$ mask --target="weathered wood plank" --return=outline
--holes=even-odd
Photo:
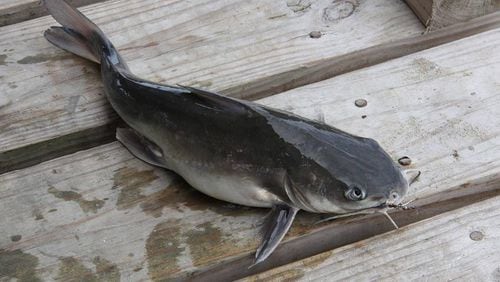
[[[301,68],[313,61],[340,56],[347,53],[422,32],[423,28],[404,4],[396,0],[357,1],[355,6],[348,3],[342,5],[326,0],[316,1],[310,5],[302,2],[256,0],[250,1],[161,1],[157,0],[139,1],[114,0],[86,7],[82,10],[102,28],[121,51],[132,69],[140,76],[154,81],[185,84],[213,90],[232,89],[232,94],[238,94],[257,80],[262,92],[262,79]],[[46,141],[87,130],[92,136],[92,130],[116,121],[116,116],[109,108],[104,98],[97,67],[50,45],[42,36],[43,29],[55,24],[51,18],[42,18],[0,28],[0,90],[12,103],[0,109],[0,115],[5,124],[0,133],[1,171],[16,168],[18,163],[33,164],[16,158],[21,153],[15,150],[33,144],[40,143],[35,152],[57,152],[61,142],[47,146]],[[268,89],[285,82],[272,79],[263,84]],[[310,31],[322,31],[322,38],[310,38]]]
[[[475,0],[477,1],[463,0],[405,0],[413,10],[420,20],[426,26],[428,31],[432,31],[443,27],[462,22],[500,10],[500,0]]]
[[[413,224],[400,229],[321,254],[242,280],[243,281],[281,281],[285,280],[304,281],[410,281],[416,280],[435,281],[455,280],[468,281],[500,281],[500,242],[499,238],[500,230],[500,196],[490,199]]]
[[[27,0],[3,0],[0,3],[0,27],[6,25],[13,24],[24,21],[42,16],[47,15],[47,13],[41,5],[41,1]],[[68,0],[68,2],[77,7],[79,7],[103,1],[104,0]]]
[[[123,280],[153,279],[189,275],[194,272],[220,278],[237,278],[273,265],[272,256],[268,265],[248,270],[248,263],[223,271],[202,272],[214,264],[224,268],[223,261],[244,258],[248,261],[257,244],[257,226],[266,210],[241,208],[222,203],[200,195],[165,171],[152,168],[135,159],[116,142],[25,169],[0,175],[0,206],[0,258],[27,269],[24,275],[67,280],[71,273],[99,277],[103,275],[120,275]],[[261,103],[293,111],[311,118],[320,118],[340,128],[377,139],[395,159],[407,154],[413,161],[413,166],[424,173],[411,190],[408,198],[418,198],[417,205],[466,195],[470,198],[479,193],[499,189],[500,169],[500,123],[497,109],[500,102],[500,85],[497,74],[500,68],[500,56],[496,50],[500,38],[498,29],[419,53],[265,99]],[[287,238],[295,238],[316,228],[312,223],[320,218],[316,215],[301,213]],[[356,238],[358,233],[347,236],[352,229],[343,229],[344,219],[327,227],[342,231],[342,240]],[[277,250],[290,260],[308,252],[292,248]],[[328,236],[309,248],[320,252],[328,243]],[[354,107],[354,99],[365,98],[369,106],[361,108]],[[377,223],[377,232],[385,231],[391,225],[371,220]],[[14,271],[9,271],[8,276],[20,275]],[[414,220],[421,215],[417,209]]]

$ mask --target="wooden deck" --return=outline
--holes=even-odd
[[[393,217],[403,228],[391,231],[391,225],[381,216],[350,218],[314,226],[321,216],[301,212],[284,242],[264,264],[248,269],[259,241],[258,228],[267,210],[236,206],[212,199],[195,191],[173,173],[146,165],[114,141],[114,129],[119,120],[105,99],[96,66],[50,45],[42,36],[43,30],[56,23],[51,17],[41,17],[1,23],[10,10],[29,16],[29,9],[41,11],[36,0],[0,3],[0,213],[0,281],[16,278],[20,281],[60,280],[65,281],[135,281],[175,279],[210,281],[245,279],[249,281],[312,280],[468,279],[496,281],[500,279],[499,231],[498,218],[500,175],[500,11],[423,35],[425,28],[403,2],[395,0],[346,1],[174,1],[146,0],[74,1],[80,4],[100,2],[81,9],[110,36],[136,74],[152,81],[190,85],[248,99],[322,121],[355,134],[377,139],[395,160],[407,155],[422,175],[408,193],[417,210],[395,212]],[[367,99],[367,107],[355,107],[355,99]],[[311,30],[321,32],[321,38],[310,37]]]

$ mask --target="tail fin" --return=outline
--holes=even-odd
[[[44,35],[46,39],[54,45],[62,49],[70,52],[99,64],[100,62],[100,57],[98,57],[83,37],[79,34],[75,32],[70,29],[62,27],[52,27],[45,31]]]
[[[41,0],[49,12],[63,27],[52,27],[44,33],[45,38],[54,45],[62,49],[73,53],[77,55],[95,62],[100,63],[103,50],[105,49],[112,53],[117,60],[112,64],[125,66],[116,50],[100,29],[91,21],[80,12],[68,4],[63,0]]]

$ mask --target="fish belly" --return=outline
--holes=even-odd
[[[283,202],[278,197],[267,189],[258,185],[251,177],[242,177],[231,175],[225,175],[207,172],[200,169],[195,169],[191,167],[176,168],[176,172],[182,176],[190,185],[199,191],[207,195],[217,199],[246,206],[257,207],[271,207],[275,204]]]

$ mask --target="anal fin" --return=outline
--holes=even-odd
[[[163,153],[160,147],[154,143],[133,130],[134,129],[118,128],[116,132],[116,136],[117,140],[121,142],[134,156],[149,164],[165,168],[169,169],[168,168],[163,157]]]
[[[255,261],[252,267],[268,258],[271,254],[274,251],[290,228],[293,221],[299,209],[285,205],[275,205],[272,209],[266,220],[266,224],[264,226],[264,236],[260,246],[257,250],[255,256]]]

